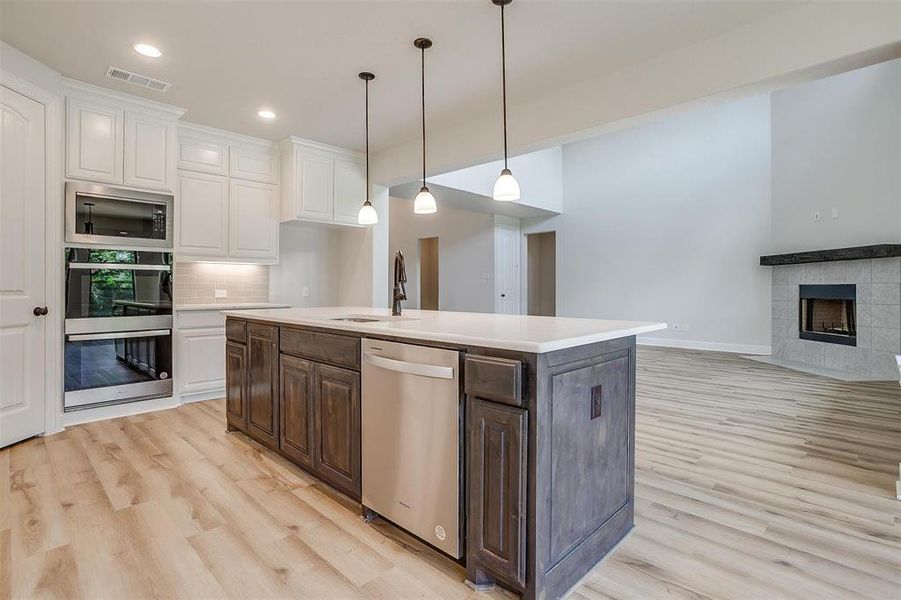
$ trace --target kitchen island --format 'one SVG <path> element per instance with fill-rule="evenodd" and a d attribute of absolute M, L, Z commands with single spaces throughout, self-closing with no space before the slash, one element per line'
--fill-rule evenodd
<path fill-rule="evenodd" d="M 356 500 L 361 501 L 361 338 L 438 348 L 459 352 L 461 445 L 460 476 L 460 537 L 468 581 L 478 588 L 498 583 L 529 598 L 556 598 L 565 594 L 632 529 L 634 508 L 635 335 L 666 328 L 660 323 L 409 310 L 394 318 L 387 309 L 355 307 L 226 311 L 227 427 L 244 433 Z"/>

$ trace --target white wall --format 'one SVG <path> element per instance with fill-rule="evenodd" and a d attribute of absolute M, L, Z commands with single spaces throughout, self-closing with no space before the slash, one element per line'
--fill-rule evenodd
<path fill-rule="evenodd" d="M 769 249 L 770 209 L 770 176 L 769 97 L 758 95 L 569 145 L 563 147 L 564 215 L 547 219 L 523 222 L 523 233 L 551 230 L 557 231 L 557 316 L 568 316 L 662 321 L 687 325 L 688 330 L 655 333 L 653 337 L 695 343 L 701 347 L 766 352 L 770 344 L 770 270 L 758 264 L 759 257 Z"/>
<path fill-rule="evenodd" d="M 279 230 L 280 252 L 279 264 L 270 267 L 270 300 L 274 302 L 282 302 L 297 306 L 329 306 L 337 304 L 339 295 L 338 254 L 340 247 L 340 230 L 320 225 L 291 223 L 282 223 Z M 308 296 L 303 295 L 304 287 L 308 288 Z"/>
<path fill-rule="evenodd" d="M 487 312 L 494 312 L 494 219 L 492 215 L 467 211 L 439 205 L 438 213 L 430 215 L 415 215 L 412 210 L 412 200 L 392 197 L 390 201 L 389 266 L 389 276 L 393 276 L 393 259 L 395 251 L 399 249 L 403 252 L 406 260 L 408 281 L 406 286 L 408 299 L 403 305 L 409 308 L 419 308 L 418 256 L 418 238 L 439 237 L 439 309 L 444 310 Z"/>
<path fill-rule="evenodd" d="M 775 89 L 790 83 L 825 76 L 898 56 L 901 15 L 901 2 L 838 1 L 801 3 L 762 20 L 615 72 L 598 71 L 581 83 L 510 98 L 509 138 L 513 155 L 590 137 L 659 111 L 670 111 L 718 95 L 733 97 Z M 429 163 L 432 175 L 500 158 L 499 114 L 493 110 L 483 115 L 474 115 L 469 122 L 429 131 Z M 373 158 L 373 180 L 391 186 L 418 178 L 422 140 L 416 137 L 401 145 L 378 152 Z"/>
<path fill-rule="evenodd" d="M 772 145 L 773 253 L 901 242 L 901 58 L 782 90 L 772 93 Z M 815 211 L 820 211 L 821 221 L 814 220 Z M 838 210 L 838 218 L 832 219 L 833 208 Z"/>
<path fill-rule="evenodd" d="M 520 184 L 522 195 L 517 203 L 558 213 L 562 211 L 562 147 L 557 146 L 546 149 L 513 157 L 508 160 L 508 166 Z M 428 181 L 488 197 L 492 197 L 494 184 L 505 164 L 499 160 L 430 177 Z"/>

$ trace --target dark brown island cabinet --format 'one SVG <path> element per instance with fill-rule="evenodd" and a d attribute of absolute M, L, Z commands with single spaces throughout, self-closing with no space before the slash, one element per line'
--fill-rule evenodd
<path fill-rule="evenodd" d="M 499 584 L 528 598 L 547 599 L 562 597 L 633 528 L 634 484 L 635 337 L 629 336 L 541 353 L 533 353 L 367 333 L 365 337 L 452 349 L 461 352 L 464 433 L 461 489 L 465 490 L 461 519 L 465 526 L 464 562 L 469 583 L 477 588 Z M 229 431 L 240 431 L 359 502 L 361 497 L 361 339 L 364 333 L 229 316 L 227 320 L 227 424 Z"/>

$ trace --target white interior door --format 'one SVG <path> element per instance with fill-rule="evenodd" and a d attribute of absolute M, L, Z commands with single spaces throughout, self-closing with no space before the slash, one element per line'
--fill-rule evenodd
<path fill-rule="evenodd" d="M 496 295 L 495 312 L 503 314 L 519 314 L 519 294 L 520 232 L 518 227 L 504 224 L 498 224 L 495 229 L 495 249 Z"/>
<path fill-rule="evenodd" d="M 44 106 L 1 85 L 0 111 L 2 118 L 0 149 L 0 448 L 44 431 L 45 403 L 44 390 L 45 354 L 44 340 L 45 318 L 35 314 L 35 308 L 46 307 L 45 275 L 45 155 Z"/>

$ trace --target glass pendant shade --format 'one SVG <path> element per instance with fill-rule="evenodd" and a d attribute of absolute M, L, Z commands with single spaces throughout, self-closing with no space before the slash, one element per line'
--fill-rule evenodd
<path fill-rule="evenodd" d="M 497 201 L 516 201 L 520 199 L 520 187 L 518 182 L 509 169 L 503 169 L 500 175 L 494 184 L 493 193 L 493 199 Z"/>
<path fill-rule="evenodd" d="M 378 223 L 378 217 L 377 213 L 369 200 L 367 200 L 360 209 L 358 213 L 358 224 L 363 225 L 373 225 Z"/>
<path fill-rule="evenodd" d="M 435 198 L 427 187 L 423 186 L 415 198 L 413 209 L 415 214 L 429 214 L 437 212 L 437 206 Z"/>

